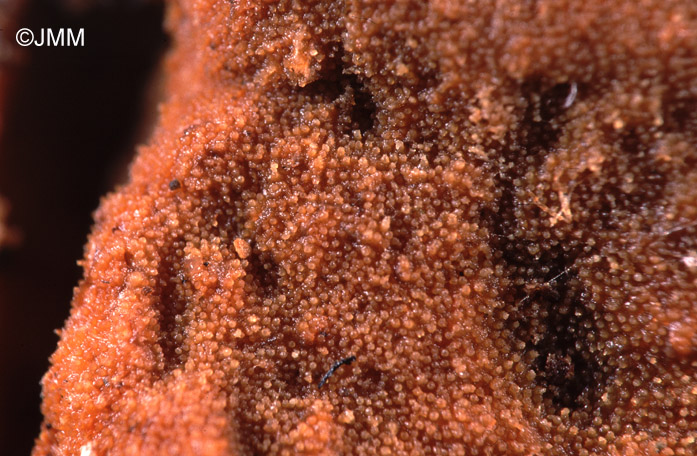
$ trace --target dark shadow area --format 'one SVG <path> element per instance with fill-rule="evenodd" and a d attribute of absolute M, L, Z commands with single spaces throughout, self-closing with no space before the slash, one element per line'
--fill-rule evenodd
<path fill-rule="evenodd" d="M 154 88 L 152 75 L 167 44 L 166 36 L 162 30 L 163 5 L 138 2 L 98 2 L 79 12 L 70 12 L 54 1 L 30 1 L 17 26 L 31 28 L 35 33 L 42 28 L 84 28 L 84 47 L 27 47 L 4 109 L 5 127 L 0 143 L 0 191 L 11 203 L 10 223 L 21 230 L 24 241 L 17 249 L 0 254 L 0 439 L 0 455 L 25 455 L 30 453 L 40 425 L 40 380 L 48 367 L 48 359 L 59 340 L 53 330 L 62 327 L 68 315 L 72 291 L 83 273 L 76 263 L 81 257 L 99 198 L 113 187 L 123 165 L 147 130 L 144 125 L 156 107 L 147 105 Z"/>

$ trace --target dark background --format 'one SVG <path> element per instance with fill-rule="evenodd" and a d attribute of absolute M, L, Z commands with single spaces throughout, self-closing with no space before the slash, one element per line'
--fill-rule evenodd
<path fill-rule="evenodd" d="M 84 28 L 85 47 L 15 47 L 13 58 L 0 69 L 13 75 L 7 90 L 5 105 L 0 107 L 4 124 L 0 141 L 0 194 L 11 202 L 10 225 L 19 229 L 23 239 L 18 246 L 0 251 L 0 455 L 28 455 L 40 427 L 40 379 L 48 368 L 48 358 L 55 349 L 58 338 L 54 331 L 62 326 L 69 313 L 71 297 L 83 271 L 75 264 L 81 257 L 99 199 L 123 179 L 136 144 L 145 141 L 155 112 L 160 78 L 156 70 L 168 41 L 162 29 L 163 7 L 159 2 L 117 1 L 68 2 L 27 0 L 13 22 L 2 33 L 6 39 L 2 46 L 13 45 L 15 31 L 25 26 L 37 33 L 42 28 Z"/>

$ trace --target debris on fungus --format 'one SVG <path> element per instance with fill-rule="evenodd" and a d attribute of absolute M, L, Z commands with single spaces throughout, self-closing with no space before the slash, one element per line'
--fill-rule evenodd
<path fill-rule="evenodd" d="M 695 1 L 435 1 L 425 2 L 183 0 L 170 2 L 167 23 L 175 42 L 168 64 L 169 86 L 158 129 L 132 165 L 129 183 L 102 201 L 83 264 L 85 273 L 42 388 L 44 423 L 33 454 L 427 454 L 583 455 L 696 454 L 697 448 L 697 10 Z"/>

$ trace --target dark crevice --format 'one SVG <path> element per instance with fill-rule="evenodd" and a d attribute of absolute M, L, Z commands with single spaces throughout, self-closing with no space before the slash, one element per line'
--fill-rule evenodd
<path fill-rule="evenodd" d="M 543 122 L 549 122 L 561 116 L 565 110 L 571 107 L 578 97 L 579 86 L 574 83 L 561 83 L 555 85 L 541 93 L 540 104 L 539 109 L 541 118 Z"/>
<path fill-rule="evenodd" d="M 653 140 L 635 129 L 628 129 L 625 131 L 608 133 L 607 142 L 615 147 L 618 153 L 616 158 L 604 161 L 602 174 L 586 173 L 585 177 L 578 179 L 574 192 L 581 197 L 602 195 L 600 202 L 603 207 L 592 208 L 599 202 L 583 201 L 582 205 L 598 215 L 597 219 L 607 226 L 616 223 L 607 219 L 613 218 L 618 221 L 640 211 L 662 198 L 670 173 L 671 164 L 665 161 L 657 160 L 651 152 Z M 613 179 L 609 176 L 631 176 L 632 180 L 621 180 Z"/>
<path fill-rule="evenodd" d="M 684 98 L 678 98 L 673 96 L 669 96 L 664 99 L 662 103 L 663 109 L 663 113 L 664 129 L 669 132 L 676 132 L 682 134 L 688 134 L 697 130 L 697 98 L 690 97 Z M 692 140 L 697 140 L 694 136 Z"/>
<path fill-rule="evenodd" d="M 532 368 L 537 374 L 532 386 L 542 386 L 545 391 L 544 396 L 545 408 L 552 414 L 559 413 L 562 408 L 568 408 L 572 411 L 594 405 L 598 398 L 594 385 L 600 384 L 606 375 L 590 347 L 589 335 L 595 331 L 594 318 L 580 284 L 575 275 L 573 256 L 559 249 L 554 249 L 538 259 L 527 253 L 527 243 L 509 241 L 506 235 L 495 241 L 509 267 L 513 285 L 504 298 L 513 306 L 514 312 L 509 320 L 512 334 L 526 345 L 526 351 L 536 353 Z"/>
<path fill-rule="evenodd" d="M 595 350 L 592 341 L 603 315 L 592 311 L 596 307 L 576 274 L 575 266 L 588 249 L 569 235 L 579 229 L 592 238 L 591 230 L 614 231 L 620 229 L 622 222 L 662 198 L 669 166 L 652 158 L 650 129 L 628 128 L 606 132 L 606 144 L 615 150 L 607 155 L 599 171 L 587 170 L 571 177 L 567 193 L 574 218 L 560 221 L 555 236 L 545 241 L 539 241 L 542 228 L 528 222 L 548 217 L 543 205 L 557 200 L 552 183 L 530 178 L 532 174 L 543 177 L 546 156 L 556 148 L 564 129 L 566 110 L 583 89 L 566 83 L 544 90 L 539 82 L 531 82 L 522 87 L 527 104 L 522 116 L 521 129 L 511 133 L 505 142 L 509 147 L 501 152 L 508 164 L 497 177 L 497 186 L 502 193 L 495 205 L 482 212 L 483 223 L 491 234 L 492 247 L 505 262 L 511 286 L 502 292 L 502 298 L 514 309 L 508 323 L 514 340 L 525 343 L 527 353 L 534 354 L 531 367 L 537 375 L 531 383 L 522 382 L 529 388 L 540 388 L 544 409 L 550 414 L 558 414 L 565 408 L 576 414 L 575 422 L 582 426 L 590 425 L 588 418 L 597 407 L 613 370 L 613 361 Z M 618 180 L 614 176 L 629 176 L 634 179 Z M 686 114 L 677 114 L 684 121 Z M 680 123 L 674 119 L 667 122 Z"/>
<path fill-rule="evenodd" d="M 377 107 L 370 94 L 363 84 L 361 84 L 358 78 L 354 75 L 350 75 L 347 79 L 347 84 L 351 91 L 353 98 L 353 105 L 350 114 L 352 124 L 357 126 L 361 133 L 364 134 L 373 129 L 375 121 Z"/>
<path fill-rule="evenodd" d="M 348 71 L 345 63 L 351 58 L 346 56 L 343 47 L 337 42 L 337 48 L 323 64 L 320 78 L 303 87 L 298 88 L 300 94 L 319 101 L 335 103 L 339 111 L 340 122 L 343 123 L 347 134 L 349 134 L 354 130 L 359 130 L 363 136 L 373 129 L 375 123 L 377 107 L 370 92 L 359 76 Z"/>
<path fill-rule="evenodd" d="M 594 358 L 587 338 L 593 329 L 593 316 L 587 305 L 587 300 L 575 275 L 574 264 L 580 253 L 580 247 L 565 250 L 561 244 L 542 250 L 534 255 L 530 253 L 536 241 L 519 238 L 516 210 L 523 202 L 518 201 L 514 193 L 514 187 L 510 180 L 504 180 L 499 184 L 504 190 L 495 210 L 482 214 L 492 235 L 492 243 L 507 265 L 512 286 L 501 295 L 511 306 L 514 312 L 508 320 L 511 332 L 516 339 L 525 343 L 527 352 L 537 354 L 531 366 L 537 375 L 530 387 L 543 387 L 545 391 L 543 398 L 547 412 L 555 414 L 565 407 L 574 411 L 593 405 L 597 398 L 592 391 L 598 389 L 590 387 L 602 381 L 602 368 Z"/>
<path fill-rule="evenodd" d="M 522 91 L 527 102 L 527 106 L 518 133 L 519 144 L 527 155 L 536 155 L 550 152 L 558 142 L 560 135 L 567 120 L 564 114 L 569 105 L 572 87 L 576 87 L 576 93 L 579 88 L 568 83 L 558 84 L 546 89 L 543 86 L 542 82 L 538 80 L 532 80 L 523 84 Z"/>
<path fill-rule="evenodd" d="M 511 145 L 502 151 L 508 165 L 497 177 L 497 186 L 502 192 L 496 204 L 482 212 L 483 223 L 491 234 L 492 246 L 506 264 L 511 286 L 502 292 L 502 297 L 514 311 L 508 320 L 509 330 L 516 340 L 525 343 L 526 351 L 534 355 L 531 367 L 536 374 L 535 379 L 525 387 L 543 389 L 543 405 L 548 414 L 558 414 L 564 407 L 576 412 L 593 408 L 598 399 L 596 385 L 603 383 L 607 375 L 600 360 L 593 352 L 589 338 L 595 327 L 588 297 L 584 293 L 574 267 L 582 251 L 583 245 L 569 246 L 565 239 L 550 239 L 543 249 L 537 236 L 523 220 L 545 218 L 539 205 L 534 204 L 530 193 L 524 190 L 528 179 L 526 173 L 544 166 L 547 155 L 556 148 L 566 123 L 565 111 L 575 102 L 580 87 L 567 83 L 545 88 L 541 81 L 528 81 L 521 89 L 527 102 L 522 118 L 520 129 L 511 133 L 504 143 Z"/>
<path fill-rule="evenodd" d="M 597 385 L 603 384 L 605 374 L 592 353 L 588 336 L 595 331 L 592 312 L 583 304 L 585 300 L 573 272 L 568 272 L 534 292 L 524 307 L 539 306 L 543 317 L 539 323 L 539 328 L 533 333 L 533 343 L 528 344 L 539 354 L 534 362 L 533 367 L 537 374 L 536 383 L 546 388 L 545 398 L 556 413 L 563 408 L 574 410 L 593 405 L 599 397 Z"/>
<path fill-rule="evenodd" d="M 652 140 L 642 137 L 636 132 L 631 130 L 622 136 L 619 141 L 623 156 L 616 165 L 621 172 L 623 168 L 639 164 L 639 172 L 634 176 L 631 185 L 624 189 L 620 182 L 621 195 L 626 195 L 626 202 L 628 209 L 635 210 L 643 205 L 661 198 L 667 182 L 667 177 L 671 168 L 670 164 L 659 160 L 655 160 L 650 152 Z"/>
<path fill-rule="evenodd" d="M 331 103 L 336 101 L 344 92 L 341 82 L 339 77 L 328 77 L 330 78 L 316 80 L 305 86 L 298 89 L 299 93 L 309 99 Z"/>
<path fill-rule="evenodd" d="M 323 60 L 321 70 L 320 68 L 318 78 L 306 85 L 299 88 L 299 92 L 305 96 L 314 97 L 321 96 L 325 101 L 330 102 L 335 101 L 344 91 L 342 82 L 345 77 L 345 66 L 344 64 L 345 52 L 340 43 L 334 43 L 328 57 Z"/>
<path fill-rule="evenodd" d="M 253 248 L 251 253 L 247 260 L 248 262 L 248 273 L 252 276 L 252 280 L 257 289 L 257 296 L 262 299 L 271 298 L 277 295 L 279 283 L 279 267 L 272 257 L 270 253 L 262 252 L 255 248 Z"/>
<path fill-rule="evenodd" d="M 158 288 L 154 291 L 160 300 L 155 304 L 158 315 L 159 334 L 158 343 L 162 351 L 164 366 L 163 374 L 170 372 L 184 363 L 185 359 L 182 349 L 184 337 L 182 322 L 177 322 L 187 309 L 187 299 L 183 294 L 182 286 L 187 282 L 180 265 L 168 257 L 161 262 L 158 274 Z M 176 251 L 183 243 L 175 241 L 169 251 Z"/>

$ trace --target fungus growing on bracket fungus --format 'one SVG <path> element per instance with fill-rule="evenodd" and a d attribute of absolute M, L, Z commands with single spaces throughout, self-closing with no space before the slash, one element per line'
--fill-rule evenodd
<path fill-rule="evenodd" d="M 696 1 L 434 1 L 429 2 L 182 0 L 170 3 L 167 24 L 175 42 L 168 61 L 168 94 L 157 130 L 133 163 L 129 182 L 101 202 L 83 263 L 84 275 L 43 386 L 44 423 L 33 454 L 427 454 L 586 455 L 695 454 L 697 450 L 697 7 Z"/>

